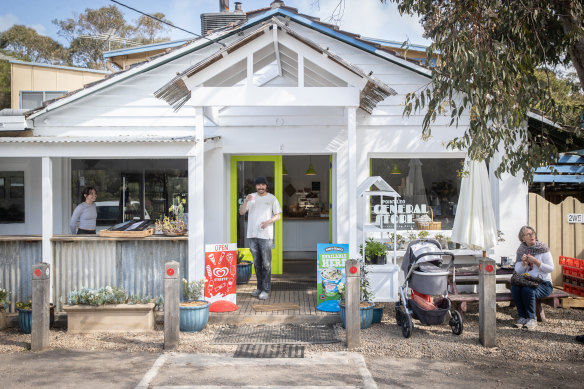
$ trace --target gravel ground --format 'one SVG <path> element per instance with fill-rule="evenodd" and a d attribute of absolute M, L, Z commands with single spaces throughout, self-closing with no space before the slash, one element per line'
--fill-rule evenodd
<path fill-rule="evenodd" d="M 422 326 L 418 321 L 414 321 L 415 329 L 409 340 L 402 337 L 401 330 L 395 323 L 393 303 L 386 303 L 382 322 L 361 332 L 361 347 L 356 350 L 368 358 L 375 357 L 452 360 L 465 360 L 492 357 L 501 362 L 509 360 L 535 362 L 556 361 L 584 361 L 584 346 L 573 339 L 577 335 L 584 334 L 584 310 L 544 307 L 547 321 L 538 325 L 534 331 L 511 328 L 516 316 L 515 307 L 509 307 L 508 303 L 498 303 L 497 314 L 497 347 L 489 349 L 481 346 L 478 340 L 478 305 L 470 305 L 464 324 L 464 333 L 459 336 L 453 335 L 450 328 L 447 324 L 436 326 Z M 73 335 L 60 328 L 51 330 L 50 348 L 70 350 L 111 350 L 131 352 L 161 352 L 164 338 L 163 329 L 159 326 L 153 333 L 143 334 L 121 333 L 101 333 L 89 335 Z M 232 354 L 237 347 L 233 345 L 214 345 L 210 344 L 216 332 L 222 325 L 208 325 L 201 333 L 181 333 L 180 345 L 177 351 L 184 352 L 215 353 Z M 16 353 L 28 351 L 30 345 L 30 335 L 21 334 L 18 329 L 11 328 L 0 331 L 0 353 Z M 317 353 L 331 351 L 346 351 L 344 342 L 346 333 L 339 323 L 336 328 L 341 343 L 311 345 L 307 346 L 306 353 Z"/>

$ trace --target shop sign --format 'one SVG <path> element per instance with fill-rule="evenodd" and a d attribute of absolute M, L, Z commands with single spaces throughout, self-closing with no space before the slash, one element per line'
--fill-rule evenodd
<path fill-rule="evenodd" d="M 339 293 L 339 286 L 344 288 L 345 282 L 345 263 L 349 258 L 349 244 L 329 244 L 317 243 L 317 250 L 318 259 L 317 264 L 317 307 L 327 305 L 326 302 L 333 301 L 338 302 L 340 297 Z M 320 309 L 325 310 L 331 311 L 328 309 Z"/>
<path fill-rule="evenodd" d="M 236 304 L 236 278 L 237 256 L 237 244 L 233 243 L 226 243 L 224 244 L 211 244 L 205 246 L 205 277 L 207 281 L 205 285 L 205 300 L 211 302 L 220 301 L 224 300 Z"/>
<path fill-rule="evenodd" d="M 402 199 L 397 199 L 397 201 L 391 200 L 383 200 L 383 204 L 377 204 L 373 206 L 372 214 L 375 218 L 374 224 L 380 227 L 391 226 L 397 222 L 397 228 L 401 230 L 412 229 L 417 229 L 414 219 L 419 215 L 426 214 L 428 213 L 427 204 L 406 204 L 406 200 Z"/>

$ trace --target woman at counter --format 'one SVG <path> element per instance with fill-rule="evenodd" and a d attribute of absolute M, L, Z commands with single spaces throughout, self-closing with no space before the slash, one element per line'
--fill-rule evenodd
<path fill-rule="evenodd" d="M 97 198 L 96 188 L 88 186 L 83 190 L 80 204 L 75 208 L 70 221 L 70 229 L 72 234 L 96 234 L 96 228 L 97 210 L 95 202 Z"/>
<path fill-rule="evenodd" d="M 531 227 L 527 226 L 523 226 L 519 232 L 518 237 L 521 242 L 516 255 L 515 270 L 518 274 L 529 273 L 530 276 L 542 278 L 543 282 L 536 288 L 524 286 L 511 285 L 511 292 L 514 301 L 520 318 L 514 326 L 526 329 L 533 329 L 537 326 L 536 315 L 536 299 L 545 297 L 551 294 L 553 290 L 551 275 L 554 268 L 554 262 L 552 256 L 548 247 L 545 243 L 537 241 L 536 231 Z"/>

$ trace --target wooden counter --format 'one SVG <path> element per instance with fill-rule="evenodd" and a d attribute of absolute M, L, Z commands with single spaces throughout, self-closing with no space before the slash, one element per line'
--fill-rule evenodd
<path fill-rule="evenodd" d="M 281 218 L 285 221 L 290 221 L 294 220 L 295 221 L 323 221 L 323 220 L 328 222 L 329 218 L 327 217 L 303 217 L 289 216 L 285 216 L 285 215 Z"/>
<path fill-rule="evenodd" d="M 0 242 L 19 241 L 41 241 L 43 236 L 39 235 L 2 235 L 4 236 L 0 236 Z"/>

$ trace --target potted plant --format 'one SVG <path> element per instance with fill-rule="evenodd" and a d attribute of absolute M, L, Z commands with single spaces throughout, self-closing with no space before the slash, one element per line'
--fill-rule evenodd
<path fill-rule="evenodd" d="M 30 298 L 25 302 L 16 302 L 16 306 L 18 313 L 18 318 L 19 326 L 22 332 L 26 334 L 30 334 L 32 329 L 32 299 Z M 52 328 L 54 321 L 54 305 L 50 304 L 49 310 L 50 320 L 49 324 L 49 328 Z"/>
<path fill-rule="evenodd" d="M 434 236 L 434 237 L 440 244 L 442 249 L 446 249 L 447 247 L 447 242 L 446 244 L 445 236 L 442 234 L 439 233 Z"/>
<path fill-rule="evenodd" d="M 399 234 L 397 234 L 397 238 L 396 240 L 398 245 L 397 249 L 400 250 L 404 250 L 405 248 L 406 240 L 404 236 Z"/>
<path fill-rule="evenodd" d="M 238 249 L 237 252 L 237 256 L 236 279 L 236 284 L 239 285 L 248 283 L 251 277 L 252 273 L 252 261 L 244 260 L 245 256 L 244 250 Z"/>
<path fill-rule="evenodd" d="M 156 220 L 155 224 L 157 232 L 161 232 L 165 235 L 170 236 L 180 236 L 184 235 L 187 231 L 187 226 L 182 217 L 177 216 L 174 218 L 170 218 L 166 216 L 162 219 Z"/>
<path fill-rule="evenodd" d="M 417 234 L 413 232 L 409 232 L 411 233 L 408 233 L 407 238 L 408 242 L 411 242 L 417 239 Z"/>
<path fill-rule="evenodd" d="M 6 318 L 6 312 L 8 308 L 8 304 L 9 302 L 8 298 L 10 294 L 11 293 L 7 290 L 2 288 L 0 288 L 0 330 L 4 329 L 7 325 Z"/>
<path fill-rule="evenodd" d="M 87 333 L 103 331 L 116 332 L 145 332 L 154 330 L 154 314 L 155 304 L 150 296 L 142 297 L 138 295 L 127 296 L 126 291 L 122 288 L 107 286 L 99 289 L 84 288 L 72 291 L 68 294 L 67 303 L 63 308 L 67 315 L 68 332 L 77 333 Z"/>
<path fill-rule="evenodd" d="M 428 238 L 430 234 L 429 233 L 429 232 L 425 230 L 421 230 L 420 232 L 419 230 L 418 237 L 420 239 L 424 239 Z"/>
<path fill-rule="evenodd" d="M 183 296 L 184 300 L 179 304 L 180 316 L 180 331 L 191 332 L 197 332 L 202 330 L 206 327 L 209 317 L 209 302 L 202 300 L 203 296 L 206 279 L 202 279 L 189 282 L 185 279 L 182 280 L 183 286 Z"/>
<path fill-rule="evenodd" d="M 445 239 L 449 250 L 453 250 L 457 249 L 458 245 L 458 244 L 452 241 L 451 238 L 452 237 L 446 237 Z"/>
<path fill-rule="evenodd" d="M 385 264 L 385 255 L 388 248 L 381 242 L 376 241 L 372 238 L 370 238 L 366 241 L 365 248 L 365 261 L 369 264 Z M 361 244 L 360 249 L 360 254 L 363 255 L 363 249 Z"/>
<path fill-rule="evenodd" d="M 367 270 L 363 261 L 359 260 L 361 273 L 360 276 L 360 328 L 363 329 L 370 327 L 373 321 L 373 310 L 375 305 L 372 301 L 374 297 L 369 285 L 369 281 L 367 277 Z M 346 310 L 345 308 L 346 292 L 344 284 L 338 284 L 338 290 L 340 297 L 339 303 L 340 311 L 340 317 L 343 328 L 346 328 Z"/>

